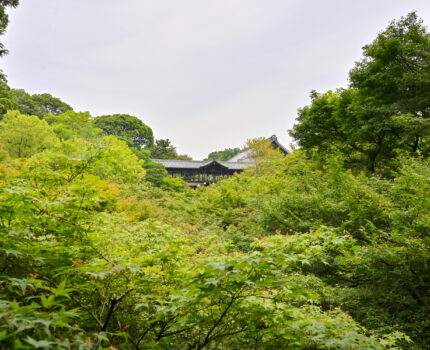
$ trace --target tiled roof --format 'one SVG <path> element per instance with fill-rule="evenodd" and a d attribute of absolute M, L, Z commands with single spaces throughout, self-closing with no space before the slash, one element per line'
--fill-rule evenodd
<path fill-rule="evenodd" d="M 182 160 L 158 159 L 153 159 L 152 161 L 163 164 L 166 169 L 172 168 L 179 169 L 198 169 L 206 166 L 212 163 L 218 164 L 231 170 L 241 170 L 253 165 L 252 163 L 248 162 L 241 162 L 219 161 L 212 160 L 208 161 Z"/>
<path fill-rule="evenodd" d="M 238 162 L 222 161 L 217 162 L 231 170 L 239 170 L 247 168 L 247 167 L 255 165 L 254 163 L 250 162 Z"/>
<path fill-rule="evenodd" d="M 253 152 L 251 149 L 247 149 L 245 150 L 240 152 L 230 159 L 227 161 L 232 162 L 249 162 L 251 161 L 250 158 L 253 154 Z"/>
<path fill-rule="evenodd" d="M 286 147 L 285 147 L 281 144 L 279 142 L 276 135 L 272 135 L 268 140 L 272 142 L 273 143 L 275 143 L 278 147 L 284 154 L 288 154 L 289 153 Z"/>
<path fill-rule="evenodd" d="M 212 161 L 203 161 L 185 160 L 181 160 L 161 159 L 152 159 L 152 161 L 163 164 L 166 168 L 176 168 L 197 169 L 210 163 Z"/>

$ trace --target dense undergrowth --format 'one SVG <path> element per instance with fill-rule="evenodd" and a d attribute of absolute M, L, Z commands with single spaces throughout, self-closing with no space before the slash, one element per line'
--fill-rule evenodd
<path fill-rule="evenodd" d="M 341 158 L 311 160 L 301 151 L 259 162 L 257 167 L 210 187 L 191 190 L 175 179 L 167 180 L 162 189 L 146 183 L 116 182 L 112 178 L 121 178 L 121 168 L 108 170 L 113 142 L 77 142 L 74 149 L 68 149 L 66 140 L 56 152 L 48 150 L 26 159 L 4 159 L 1 166 L 0 249 L 1 293 L 0 340 L 4 347 L 27 348 L 104 348 L 110 346 L 123 349 L 170 348 L 186 349 L 219 348 L 233 349 L 246 348 L 349 349 L 420 348 L 428 345 L 428 293 L 429 165 L 427 160 L 405 157 L 391 178 L 371 177 L 344 169 Z"/>

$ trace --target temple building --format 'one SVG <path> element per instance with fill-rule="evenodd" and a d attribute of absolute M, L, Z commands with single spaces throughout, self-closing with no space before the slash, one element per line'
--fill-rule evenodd
<path fill-rule="evenodd" d="M 215 183 L 236 173 L 241 173 L 245 168 L 256 165 L 252 159 L 252 150 L 246 149 L 227 161 L 222 161 L 212 160 L 206 161 L 184 160 L 158 159 L 153 159 L 153 161 L 164 165 L 169 175 L 173 177 L 180 177 L 189 184 L 190 187 L 206 186 Z M 287 154 L 288 150 L 279 143 L 275 135 L 273 135 L 268 140 L 274 149 L 279 149 L 282 153 Z"/>
<path fill-rule="evenodd" d="M 169 174 L 173 177 L 180 177 L 190 185 L 191 187 L 204 186 L 215 183 L 225 178 L 241 172 L 247 167 L 252 166 L 253 162 L 241 162 L 219 161 L 214 160 L 206 161 L 183 160 L 153 159 L 154 162 L 163 164 Z"/>

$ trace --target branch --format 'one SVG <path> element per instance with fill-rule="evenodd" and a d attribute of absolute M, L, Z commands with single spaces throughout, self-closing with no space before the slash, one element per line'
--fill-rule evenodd
<path fill-rule="evenodd" d="M 239 289 L 231 298 L 231 299 L 227 306 L 222 313 L 215 324 L 214 324 L 208 332 L 204 340 L 202 345 L 197 349 L 201 349 L 209 343 L 210 341 L 209 339 L 211 334 L 212 334 L 222 321 L 235 301 L 236 301 L 236 295 L 240 293 L 242 289 Z"/>
<path fill-rule="evenodd" d="M 133 290 L 133 288 L 129 288 L 120 296 L 111 298 L 111 304 L 106 318 L 104 323 L 101 328 L 100 331 L 104 331 L 106 330 L 113 312 L 116 305 L 117 304 Z"/>
<path fill-rule="evenodd" d="M 102 327 L 102 323 L 101 322 L 89 308 L 84 305 L 77 299 L 72 295 L 69 295 L 72 300 L 76 303 L 82 308 L 88 312 L 91 317 L 95 320 L 99 327 Z"/>
<path fill-rule="evenodd" d="M 154 323 L 148 328 L 147 328 L 139 338 L 137 341 L 135 346 L 137 350 L 139 349 L 139 347 L 140 343 L 149 331 L 155 327 L 156 323 Z"/>
<path fill-rule="evenodd" d="M 234 331 L 220 334 L 213 337 L 212 340 L 219 338 L 226 337 L 224 336 L 229 336 L 238 334 L 247 330 L 247 327 L 245 327 L 239 330 Z"/>

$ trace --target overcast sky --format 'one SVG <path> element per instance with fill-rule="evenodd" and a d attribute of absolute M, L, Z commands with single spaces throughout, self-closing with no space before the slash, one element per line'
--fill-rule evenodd
<path fill-rule="evenodd" d="M 49 93 L 72 105 L 76 111 L 89 111 L 93 116 L 118 113 L 127 113 L 138 117 L 153 129 L 156 138 L 169 138 L 180 153 L 190 154 L 194 159 L 202 159 L 212 151 L 244 145 L 248 138 L 276 135 L 287 147 L 291 141 L 286 131 L 294 125 L 297 109 L 309 103 L 309 92 L 314 89 L 320 92 L 346 86 L 348 72 L 360 58 L 362 46 L 373 40 L 378 32 L 384 29 L 390 21 L 416 9 L 426 24 L 430 25 L 430 0 L 424 0 L 191 0 L 20 0 L 19 8 L 10 12 L 10 23 L 4 41 L 10 52 L 0 63 L 8 78 L 11 87 L 22 88 L 31 93 Z"/>

